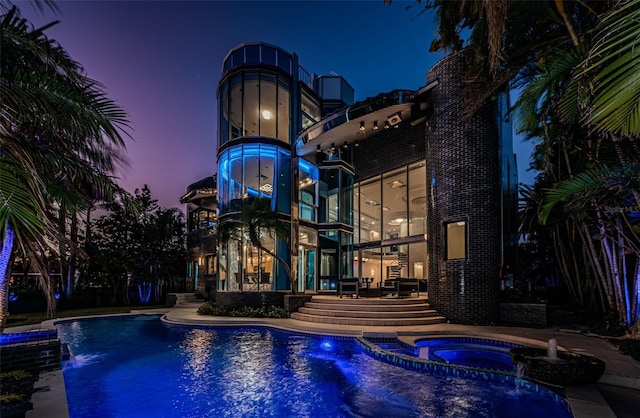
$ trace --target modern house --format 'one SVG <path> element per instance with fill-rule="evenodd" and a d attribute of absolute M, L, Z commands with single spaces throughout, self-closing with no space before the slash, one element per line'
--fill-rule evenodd
<path fill-rule="evenodd" d="M 291 229 L 291 243 L 265 234 L 263 243 L 292 266 L 299 292 L 335 292 L 340 277 L 370 278 L 373 287 L 387 279 L 401 277 L 424 279 L 432 306 L 451 320 L 466 323 L 488 323 L 497 320 L 500 267 L 514 264 L 513 254 L 516 241 L 516 173 L 506 95 L 492 98 L 471 116 L 465 116 L 465 51 L 446 57 L 427 72 L 425 86 L 417 90 L 394 90 L 354 103 L 354 88 L 338 74 L 316 76 L 299 65 L 298 56 L 266 43 L 246 43 L 232 49 L 225 59 L 217 92 L 219 115 L 217 170 L 217 220 L 240 215 L 243 206 L 257 199 L 268 199 L 272 208 Z M 216 256 L 215 290 L 220 291 L 288 291 L 291 286 L 283 268 L 268 255 L 252 247 L 248 239 L 232 241 L 207 254 Z M 188 203 L 190 230 L 204 217 L 211 222 L 213 207 L 200 206 L 194 184 L 182 201 Z"/>

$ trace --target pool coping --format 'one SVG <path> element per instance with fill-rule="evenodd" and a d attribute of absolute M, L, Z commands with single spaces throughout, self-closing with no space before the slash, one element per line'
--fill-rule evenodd
<path fill-rule="evenodd" d="M 168 309 L 133 311 L 129 313 L 50 319 L 41 323 L 39 328 L 54 328 L 57 323 L 88 319 L 140 315 L 160 315 L 163 322 L 176 325 L 213 327 L 220 326 L 265 326 L 286 331 L 299 332 L 317 336 L 390 338 L 394 337 L 410 344 L 427 336 L 450 335 L 470 336 L 493 339 L 544 347 L 544 343 L 538 340 L 493 332 L 466 330 L 447 331 L 435 330 L 429 333 L 405 331 L 373 331 L 324 328 L 320 330 L 312 328 L 298 327 L 281 319 L 257 318 L 222 318 L 210 317 L 191 320 L 184 318 L 180 320 L 167 318 L 167 314 L 175 309 Z M 69 418 L 69 414 L 62 370 L 41 374 L 40 378 L 44 383 L 49 382 L 49 390 L 43 390 L 32 399 L 33 410 L 27 411 L 26 418 Z M 574 418 L 617 418 L 595 385 L 573 388 L 569 387 L 564 388 L 567 401 Z M 629 382 L 615 378 L 620 376 L 610 376 L 608 380 L 601 383 L 636 388 L 637 379 L 630 378 Z M 628 386 L 618 383 L 628 383 Z M 50 406 L 57 405 L 56 409 Z"/>

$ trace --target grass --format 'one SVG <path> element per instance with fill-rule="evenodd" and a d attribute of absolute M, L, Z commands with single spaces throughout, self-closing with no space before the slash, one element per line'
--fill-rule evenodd
<path fill-rule="evenodd" d="M 81 309 L 74 309 L 55 311 L 53 318 L 64 318 L 80 316 L 106 315 L 128 313 L 133 310 L 160 309 L 166 307 L 163 305 L 152 305 L 148 306 L 120 306 L 100 307 Z M 35 312 L 31 313 L 10 314 L 5 327 L 11 327 L 27 325 L 38 324 L 51 318 L 47 316 L 47 312 Z"/>

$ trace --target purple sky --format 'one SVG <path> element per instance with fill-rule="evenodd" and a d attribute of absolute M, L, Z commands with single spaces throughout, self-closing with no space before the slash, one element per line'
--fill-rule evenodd
<path fill-rule="evenodd" d="M 162 207 L 181 207 L 179 200 L 189 184 L 215 172 L 217 120 L 216 88 L 221 72 L 222 61 L 230 49 L 243 42 L 264 41 L 298 54 L 301 65 L 310 73 L 327 74 L 332 71 L 344 76 L 355 89 L 356 101 L 398 88 L 417 89 L 425 84 L 425 73 L 442 55 L 427 52 L 434 34 L 432 16 L 425 14 L 416 17 L 418 9 L 405 10 L 413 1 L 396 1 L 386 6 L 382 0 L 364 1 L 258 1 L 59 1 L 60 15 L 47 10 L 43 14 L 34 12 L 30 4 L 18 2 L 24 15 L 37 27 L 58 19 L 60 23 L 47 31 L 49 37 L 59 42 L 75 60 L 83 65 L 89 76 L 104 84 L 108 95 L 128 112 L 132 128 L 127 150 L 130 166 L 119 173 L 120 184 L 131 192 L 147 183 Z M 514 144 L 518 157 L 520 182 L 532 182 L 533 174 L 526 171 L 531 148 L 517 138 Z"/>

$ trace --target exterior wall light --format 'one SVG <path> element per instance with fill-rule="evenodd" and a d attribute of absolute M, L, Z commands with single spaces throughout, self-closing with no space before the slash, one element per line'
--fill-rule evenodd
<path fill-rule="evenodd" d="M 318 144 L 316 148 L 316 153 L 321 153 L 322 151 L 321 146 Z"/>
<path fill-rule="evenodd" d="M 373 121 L 373 130 L 377 130 L 378 129 L 378 125 L 377 121 Z"/>
<path fill-rule="evenodd" d="M 388 121 L 385 121 L 384 126 L 385 130 L 386 129 L 390 128 L 390 125 Z"/>
<path fill-rule="evenodd" d="M 266 120 L 270 120 L 272 117 L 272 113 L 268 110 L 263 110 L 262 113 L 262 117 Z"/>
<path fill-rule="evenodd" d="M 349 148 L 348 147 L 348 143 L 345 141 L 342 147 L 345 149 Z"/>
<path fill-rule="evenodd" d="M 362 121 L 360 123 L 360 131 L 364 131 L 365 129 L 365 123 L 366 122 Z"/>
<path fill-rule="evenodd" d="M 331 152 L 335 152 L 336 150 L 335 144 L 332 143 L 330 149 Z"/>

